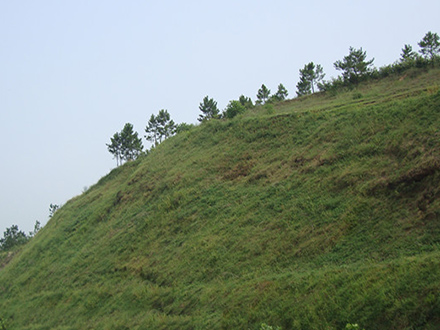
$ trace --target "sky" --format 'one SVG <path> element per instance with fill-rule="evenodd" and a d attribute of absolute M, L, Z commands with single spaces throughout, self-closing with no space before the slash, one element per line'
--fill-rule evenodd
<path fill-rule="evenodd" d="M 165 108 L 175 122 L 197 123 L 200 103 L 205 96 L 216 99 L 221 110 L 231 101 L 243 94 L 255 100 L 257 91 L 263 83 L 274 93 L 281 82 L 287 88 L 290 97 L 294 97 L 300 69 L 310 62 L 323 65 L 326 80 L 339 75 L 332 64 L 348 54 L 349 47 L 363 48 L 376 67 L 390 64 L 399 59 L 403 46 L 408 43 L 418 50 L 418 43 L 428 31 L 440 33 L 440 0 L 363 1 L 351 0 L 317 1 L 257 0 L 187 1 L 111 0 L 28 0 L 12 1 L 0 0 L 0 144 L 2 152 L 0 164 L 0 238 L 6 228 L 15 225 L 27 233 L 32 230 L 37 219 L 42 225 L 47 224 L 50 204 L 64 204 L 106 175 L 116 164 L 106 146 L 113 134 L 121 130 L 128 121 L 143 138 L 149 117 Z M 143 139 L 144 146 L 150 145 Z"/>

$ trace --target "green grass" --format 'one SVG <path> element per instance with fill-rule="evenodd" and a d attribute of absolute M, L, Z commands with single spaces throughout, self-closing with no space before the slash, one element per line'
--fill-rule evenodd
<path fill-rule="evenodd" d="M 390 77 L 331 95 L 319 94 L 283 102 L 270 109 L 258 107 L 231 120 L 213 120 L 165 141 L 149 155 L 114 170 L 84 193 L 65 204 L 50 221 L 0 272 L 0 314 L 10 329 L 256 329 L 263 323 L 288 329 L 344 329 L 347 323 L 357 323 L 364 329 L 436 329 L 440 321 L 440 130 L 440 110 L 439 73 L 438 69 L 429 71 L 414 71 L 404 77 Z"/>

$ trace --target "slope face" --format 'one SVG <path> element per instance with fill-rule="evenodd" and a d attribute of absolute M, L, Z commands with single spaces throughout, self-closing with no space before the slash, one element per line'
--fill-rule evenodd
<path fill-rule="evenodd" d="M 436 87 L 440 79 L 438 70 L 402 82 L 396 78 L 365 86 L 359 91 L 364 97 L 353 99 L 351 92 L 335 96 L 317 96 L 281 103 L 273 115 L 266 115 L 264 107 L 230 121 L 211 121 L 167 140 L 148 156 L 115 169 L 85 193 L 69 201 L 46 226 L 0 273 L 0 310 L 10 329 L 258 329 L 263 322 L 289 329 L 343 329 L 347 322 L 360 323 L 364 328 L 393 329 L 434 328 L 440 320 L 439 278 L 440 202 L 440 93 Z"/>

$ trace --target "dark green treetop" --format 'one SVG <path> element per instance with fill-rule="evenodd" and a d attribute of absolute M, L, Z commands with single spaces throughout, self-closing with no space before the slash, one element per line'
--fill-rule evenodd
<path fill-rule="evenodd" d="M 421 47 L 420 52 L 425 58 L 433 60 L 440 52 L 440 38 L 437 33 L 433 33 L 429 31 L 424 37 L 418 44 Z"/>
<path fill-rule="evenodd" d="M 231 100 L 228 104 L 226 108 L 223 112 L 223 118 L 227 118 L 230 119 L 246 111 L 246 108 L 240 101 L 236 100 Z"/>
<path fill-rule="evenodd" d="M 346 82 L 354 83 L 358 83 L 360 78 L 365 75 L 371 72 L 371 68 L 374 58 L 368 61 L 366 60 L 367 56 L 365 50 L 364 52 L 362 48 L 358 49 L 351 47 L 349 49 L 349 55 L 345 56 L 343 60 L 339 60 L 334 63 L 334 67 L 338 70 L 342 70 L 342 76 Z"/>
<path fill-rule="evenodd" d="M 297 95 L 299 96 L 314 93 L 315 91 L 315 85 L 318 85 L 325 75 L 323 72 L 323 69 L 321 65 L 315 65 L 312 61 L 304 66 L 304 68 L 299 70 L 300 76 L 300 80 L 297 85 Z"/>
<path fill-rule="evenodd" d="M 203 113 L 199 115 L 198 121 L 201 122 L 214 118 L 218 118 L 219 114 L 219 110 L 217 106 L 217 102 L 212 98 L 207 97 L 206 95 L 201 103 L 200 102 L 199 109 Z"/>
<path fill-rule="evenodd" d="M 175 122 L 171 119 L 170 115 L 167 110 L 161 109 L 156 117 L 159 125 L 159 142 L 161 142 L 176 133 L 176 126 Z"/>
<path fill-rule="evenodd" d="M 152 114 L 149 120 L 145 129 L 146 134 L 145 138 L 156 146 L 160 143 L 165 139 L 171 136 L 176 133 L 176 126 L 175 122 L 171 119 L 170 115 L 167 110 L 163 109 L 159 111 L 157 116 Z"/>
<path fill-rule="evenodd" d="M 284 85 L 281 82 L 278 86 L 277 92 L 271 97 L 276 101 L 282 101 L 286 99 L 288 95 L 288 92 Z"/>
<path fill-rule="evenodd" d="M 20 231 L 17 225 L 12 225 L 11 227 L 6 229 L 4 233 L 4 237 L 0 239 L 0 250 L 9 250 L 15 246 L 25 244 L 28 240 L 29 239 L 26 234 L 22 231 Z"/>
<path fill-rule="evenodd" d="M 143 147 L 142 143 L 141 138 L 138 137 L 138 133 L 133 131 L 133 125 L 128 122 L 120 133 L 115 133 L 111 139 L 111 144 L 106 144 L 109 152 L 113 154 L 117 161 L 117 165 L 121 165 L 123 160 L 134 160 L 139 156 L 142 151 Z"/>
<path fill-rule="evenodd" d="M 121 149 L 122 158 L 125 160 L 135 160 L 139 156 L 142 151 L 143 147 L 141 138 L 139 137 L 137 132 L 134 132 L 132 124 L 126 123 L 123 129 L 120 134 L 122 148 Z"/>
<path fill-rule="evenodd" d="M 296 86 L 297 88 L 297 96 L 301 96 L 309 94 L 311 94 L 311 84 L 309 80 L 303 75 L 300 75 L 300 79 Z"/>
<path fill-rule="evenodd" d="M 252 101 L 250 97 L 247 97 L 243 95 L 242 94 L 239 98 L 239 102 L 247 109 L 251 109 L 254 106 Z"/>
<path fill-rule="evenodd" d="M 120 133 L 116 132 L 111 138 L 111 142 L 110 144 L 106 144 L 108 148 L 108 151 L 113 155 L 117 162 L 117 166 L 119 166 L 122 162 L 122 151 L 121 138 Z"/>
<path fill-rule="evenodd" d="M 257 103 L 259 104 L 263 104 L 269 99 L 270 93 L 270 91 L 263 83 L 261 87 L 258 91 L 257 94 Z"/>
<path fill-rule="evenodd" d="M 402 62 L 406 62 L 410 61 L 415 60 L 417 56 L 416 52 L 414 52 L 412 46 L 406 43 L 402 49 L 402 51 L 400 61 Z"/>
<path fill-rule="evenodd" d="M 149 120 L 145 129 L 146 135 L 144 136 L 146 140 L 152 142 L 154 146 L 158 145 L 160 136 L 159 123 L 156 116 L 152 114 Z"/>

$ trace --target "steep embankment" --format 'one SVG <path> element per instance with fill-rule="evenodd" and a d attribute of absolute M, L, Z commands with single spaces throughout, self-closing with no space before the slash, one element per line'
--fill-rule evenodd
<path fill-rule="evenodd" d="M 273 109 L 262 107 L 233 120 L 209 122 L 167 140 L 148 156 L 114 170 L 86 192 L 66 203 L 39 234 L 0 272 L 0 313 L 11 329 L 255 329 L 263 322 L 287 329 L 343 329 L 347 322 L 358 323 L 367 329 L 435 329 L 440 321 L 440 130 L 439 70 L 400 79 L 395 77 L 337 95 L 320 95 L 284 102 Z"/>

